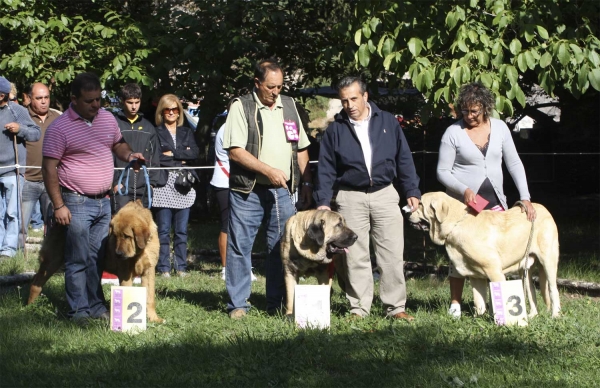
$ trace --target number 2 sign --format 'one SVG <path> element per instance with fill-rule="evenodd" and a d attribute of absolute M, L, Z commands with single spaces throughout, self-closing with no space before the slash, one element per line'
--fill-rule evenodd
<path fill-rule="evenodd" d="M 133 333 L 146 330 L 146 287 L 141 287 L 112 286 L 111 289 L 111 308 L 110 312 L 111 318 L 111 329 L 115 331 Z"/>
<path fill-rule="evenodd" d="M 523 289 L 523 284 L 521 280 L 511 280 L 513 281 L 495 282 L 490 282 L 490 288 L 494 318 L 497 325 L 513 325 L 524 326 L 528 325 L 525 304 L 525 299 Z"/>

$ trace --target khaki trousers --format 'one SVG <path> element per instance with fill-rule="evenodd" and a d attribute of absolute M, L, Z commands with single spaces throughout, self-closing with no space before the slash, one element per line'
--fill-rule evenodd
<path fill-rule="evenodd" d="M 373 299 L 373 279 L 369 247 L 370 237 L 372 237 L 377 264 L 381 270 L 380 287 L 380 296 L 387 316 L 394 315 L 405 310 L 406 294 L 405 282 L 403 270 L 403 250 L 404 246 L 403 229 L 403 220 L 399 205 L 399 196 L 394 187 L 391 185 L 374 193 L 368 193 L 340 188 L 336 201 L 339 206 L 339 211 L 344 217 L 349 228 L 353 230 L 358 236 L 356 243 L 349 248 L 346 260 L 336 260 L 336 269 L 345 287 L 346 296 L 350 303 L 352 313 L 364 316 L 369 314 Z"/>

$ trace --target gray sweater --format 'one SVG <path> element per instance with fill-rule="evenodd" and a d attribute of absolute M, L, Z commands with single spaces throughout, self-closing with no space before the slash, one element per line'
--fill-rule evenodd
<path fill-rule="evenodd" d="M 35 124 L 31 118 L 27 109 L 15 103 L 9 101 L 7 105 L 0 107 L 0 177 L 9 174 L 14 174 L 15 168 L 11 167 L 6 168 L 3 166 L 14 166 L 16 161 L 15 158 L 15 149 L 13 139 L 16 135 L 19 165 L 26 166 L 26 154 L 25 141 L 35 141 L 39 140 L 41 133 L 39 126 Z M 15 135 L 11 134 L 5 129 L 5 125 L 12 122 L 16 122 L 20 125 L 19 132 Z M 20 168 L 20 174 L 24 175 L 26 168 Z"/>
<path fill-rule="evenodd" d="M 530 200 L 525 171 L 517 152 L 509 130 L 505 123 L 497 119 L 491 118 L 491 131 L 488 150 L 485 157 L 479 149 L 468 136 L 465 129 L 463 119 L 448 127 L 441 140 L 437 170 L 437 180 L 446 187 L 449 195 L 463 202 L 465 189 L 469 188 L 476 193 L 487 176 L 490 180 L 499 199 L 504 209 L 508 209 L 503 187 L 502 158 L 509 172 L 512 177 L 519 192 L 521 200 Z"/>

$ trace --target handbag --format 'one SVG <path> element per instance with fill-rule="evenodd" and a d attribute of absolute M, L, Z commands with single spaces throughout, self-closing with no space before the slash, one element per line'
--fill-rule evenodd
<path fill-rule="evenodd" d="M 197 181 L 195 177 L 192 172 L 193 171 L 181 169 L 177 171 L 174 186 L 176 190 L 183 194 L 187 194 L 191 189 L 196 182 Z"/>

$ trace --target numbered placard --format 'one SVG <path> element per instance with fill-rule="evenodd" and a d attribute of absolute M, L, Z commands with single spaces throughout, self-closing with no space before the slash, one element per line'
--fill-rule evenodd
<path fill-rule="evenodd" d="M 294 313 L 296 325 L 301 328 L 317 328 L 324 329 L 330 327 L 330 287 L 327 285 L 296 285 L 294 299 Z"/>
<path fill-rule="evenodd" d="M 495 282 L 490 282 L 490 288 L 494 318 L 497 325 L 510 325 L 527 326 L 526 303 L 523 288 L 523 284 L 521 280 L 511 280 L 513 281 Z"/>
<path fill-rule="evenodd" d="M 146 330 L 147 319 L 146 310 L 146 287 L 141 287 L 112 286 L 111 289 L 111 308 L 110 312 L 111 318 L 111 329 L 114 331 L 134 333 Z"/>

